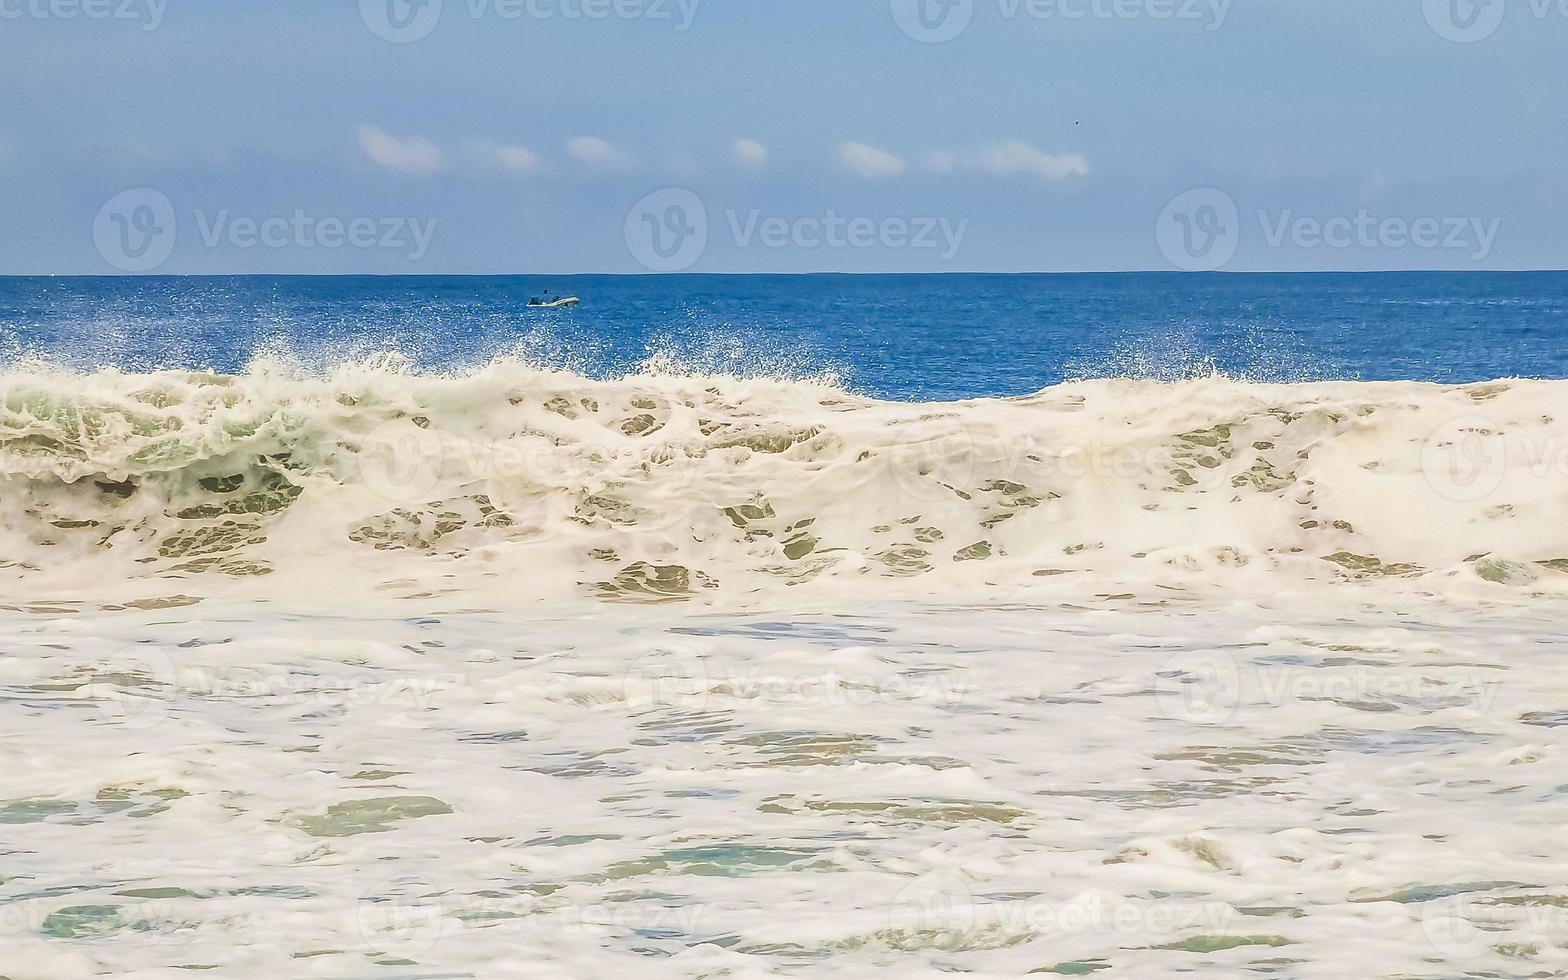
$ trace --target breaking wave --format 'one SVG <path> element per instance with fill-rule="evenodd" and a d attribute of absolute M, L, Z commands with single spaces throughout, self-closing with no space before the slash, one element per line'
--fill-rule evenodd
<path fill-rule="evenodd" d="M 29 595 L 79 598 L 157 579 L 182 595 L 232 589 L 298 596 L 471 597 L 475 606 L 538 600 L 765 602 L 785 588 L 829 602 L 909 596 L 1026 601 L 1037 595 L 1132 602 L 1228 589 L 1241 596 L 1341 583 L 1518 596 L 1562 593 L 1568 585 L 1568 432 L 1568 382 L 1512 381 L 1453 387 L 1409 382 L 1258 384 L 1217 377 L 1173 382 L 1102 380 L 1066 383 L 1023 398 L 915 404 L 860 398 L 827 381 L 784 380 L 653 372 L 604 381 L 503 358 L 460 377 L 422 374 L 390 355 L 312 373 L 261 360 L 242 374 L 71 372 L 33 363 L 0 370 L 0 578 L 27 581 Z"/>

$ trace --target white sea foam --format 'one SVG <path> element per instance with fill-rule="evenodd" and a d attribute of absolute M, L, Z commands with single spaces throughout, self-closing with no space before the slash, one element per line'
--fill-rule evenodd
<path fill-rule="evenodd" d="M 1556 845 L 1565 752 L 1560 619 L 1535 611 L 1465 609 L 1431 597 L 1396 609 L 1297 602 L 988 608 L 897 605 L 782 620 L 621 609 L 613 617 L 536 619 L 500 610 L 407 617 L 295 616 L 261 603 L 217 601 L 176 609 L 0 615 L 7 739 L 0 743 L 0 823 L 8 846 L 0 918 L 0 954 L 8 977 L 169 976 L 198 966 L 217 976 L 932 976 L 956 970 L 994 976 L 1113 967 L 1136 976 L 1192 971 L 1227 976 L 1284 966 L 1295 976 L 1554 972 L 1565 965 L 1564 862 Z"/>
<path fill-rule="evenodd" d="M 655 373 L 602 382 L 504 360 L 462 377 L 422 376 L 385 357 L 308 375 L 265 361 L 244 374 L 77 375 L 33 369 L 0 375 L 0 484 L 4 490 L 3 568 L 37 598 L 87 598 L 86 563 L 96 584 L 122 591 L 128 582 L 191 581 L 194 592 L 312 597 L 324 583 L 377 594 L 399 581 L 513 601 L 682 600 L 716 606 L 766 604 L 780 596 L 1005 600 L 1161 589 L 1227 593 L 1358 584 L 1449 593 L 1557 594 L 1568 581 L 1568 526 L 1560 518 L 1568 471 L 1568 419 L 1560 419 L 1564 383 L 1516 381 L 1458 387 L 1408 383 L 1250 384 L 1217 377 L 1173 383 L 1115 380 L 1064 384 L 1025 398 L 934 404 L 880 402 L 848 394 L 829 383 Z"/>
<path fill-rule="evenodd" d="M 896 976 L 1065 974 L 1520 975 L 1568 970 L 1567 868 L 1555 845 L 1568 745 L 1561 643 L 1568 554 L 1563 383 L 1510 381 L 1460 387 L 1405 384 L 1081 381 L 1018 399 L 941 404 L 878 403 L 823 383 L 655 373 L 602 382 L 504 360 L 462 377 L 427 377 L 388 357 L 311 373 L 264 361 L 242 375 L 65 373 L 33 365 L 0 376 L 0 686 L 0 773 L 0 975 L 21 978 L 212 976 Z"/>

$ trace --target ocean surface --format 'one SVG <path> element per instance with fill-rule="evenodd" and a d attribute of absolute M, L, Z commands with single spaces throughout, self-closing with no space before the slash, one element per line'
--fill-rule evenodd
<path fill-rule="evenodd" d="M 506 353 L 602 379 L 637 371 L 655 357 L 688 372 L 797 377 L 834 373 L 849 390 L 884 400 L 933 400 L 1026 395 L 1066 380 L 1125 376 L 1174 381 L 1216 370 L 1248 380 L 1414 380 L 1461 383 L 1512 377 L 1568 378 L 1568 273 L 1213 274 L 1081 275 L 409 277 L 0 278 L 0 358 L 40 353 L 56 363 L 82 368 L 242 370 L 260 354 L 291 353 L 317 368 L 386 351 L 401 351 L 423 370 L 469 369 Z M 548 291 L 585 299 L 577 309 L 527 310 L 527 299 Z"/>
<path fill-rule="evenodd" d="M 1568 274 L 423 278 L 0 279 L 0 977 L 931 977 L 960 975 L 1533 977 L 1568 975 L 1568 786 Z M 525 309 L 545 289 L 583 298 L 572 310 Z"/>

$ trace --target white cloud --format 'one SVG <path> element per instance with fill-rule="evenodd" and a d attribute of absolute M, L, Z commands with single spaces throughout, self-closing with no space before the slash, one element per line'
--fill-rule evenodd
<path fill-rule="evenodd" d="M 584 136 L 570 139 L 565 146 L 568 154 L 591 169 L 599 171 L 631 170 L 633 162 L 630 157 L 618 151 L 605 140 L 595 137 Z"/>
<path fill-rule="evenodd" d="M 852 171 L 867 179 L 877 179 L 902 175 L 906 169 L 905 161 L 893 154 L 861 142 L 846 142 L 840 146 L 840 158 L 842 163 Z"/>
<path fill-rule="evenodd" d="M 936 174 L 976 173 L 994 176 L 1032 175 L 1048 181 L 1064 180 L 1076 176 L 1088 176 L 1091 171 L 1086 157 L 1076 154 L 1053 155 L 1045 153 L 1028 144 L 1014 140 L 986 147 L 978 152 L 959 153 L 945 150 L 932 151 L 924 155 L 921 162 L 926 171 Z"/>
<path fill-rule="evenodd" d="M 751 139 L 742 138 L 735 140 L 732 146 L 732 151 L 736 160 L 744 165 L 758 167 L 765 165 L 768 159 L 768 153 L 766 147 L 761 142 Z"/>
<path fill-rule="evenodd" d="M 1080 155 L 1057 155 L 1047 154 L 1027 144 L 1017 141 L 1008 142 L 984 149 L 975 160 L 975 168 L 983 173 L 1000 176 L 1032 174 L 1046 180 L 1061 180 L 1076 176 L 1087 176 L 1090 171 L 1086 159 Z"/>
<path fill-rule="evenodd" d="M 397 172 L 425 176 L 438 172 L 443 164 L 443 155 L 439 148 L 425 138 L 416 136 L 403 140 L 395 138 L 376 126 L 362 124 L 358 129 L 358 142 L 362 151 L 380 166 Z"/>
<path fill-rule="evenodd" d="M 496 151 L 497 159 L 506 170 L 516 173 L 531 175 L 541 173 L 544 169 L 543 162 L 539 156 L 529 149 L 519 146 L 501 146 Z"/>

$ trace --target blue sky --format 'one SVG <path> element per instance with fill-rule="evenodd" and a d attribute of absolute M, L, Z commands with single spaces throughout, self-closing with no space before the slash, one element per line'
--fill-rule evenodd
<path fill-rule="evenodd" d="M 1038 0 L 426 0 L 423 8 L 398 0 L 0 0 L 0 77 L 10 95 L 0 113 L 0 272 L 17 274 L 204 273 L 479 273 L 1231 269 L 1568 268 L 1568 5 L 1534 0 Z"/>

